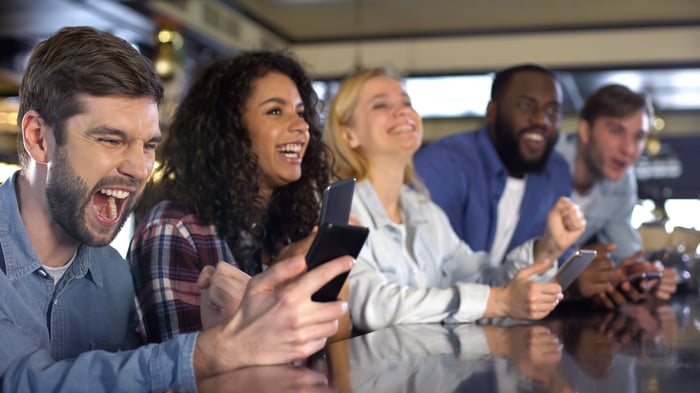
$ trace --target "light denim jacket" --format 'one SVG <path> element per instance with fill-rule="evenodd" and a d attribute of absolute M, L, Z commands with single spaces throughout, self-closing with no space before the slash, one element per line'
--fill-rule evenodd
<path fill-rule="evenodd" d="M 137 323 L 132 278 L 125 262 L 111 246 L 99 248 L 80 246 L 73 263 L 56 285 L 43 269 L 27 235 L 18 207 L 15 189 L 16 173 L 0 187 L 0 343 L 0 391 L 7 392 L 84 392 L 123 391 L 133 392 L 162 391 L 171 388 L 196 391 L 192 359 L 196 335 L 182 336 L 168 343 L 138 348 L 139 337 L 135 329 Z"/>
<path fill-rule="evenodd" d="M 354 325 L 361 330 L 376 330 L 393 324 L 425 322 L 469 322 L 480 318 L 485 310 L 489 294 L 489 285 L 504 286 L 519 270 L 533 263 L 533 240 L 528 241 L 508 254 L 503 264 L 491 261 L 488 254 L 481 252 L 474 252 L 454 233 L 444 212 L 426 196 L 406 186 L 401 187 L 400 200 L 409 247 L 423 274 L 424 286 L 419 287 L 413 263 L 405 258 L 402 249 L 401 233 L 391 223 L 370 182 L 366 180 L 357 184 L 352 211 L 361 224 L 370 228 L 370 234 L 350 275 L 350 310 Z M 557 268 L 553 268 L 542 277 L 551 277 Z"/>
<path fill-rule="evenodd" d="M 634 167 L 630 166 L 623 178 L 616 182 L 605 179 L 599 181 L 596 186 L 600 187 L 602 198 L 598 203 L 591 205 L 583 211 L 586 221 L 586 229 L 576 242 L 577 247 L 584 245 L 595 236 L 599 242 L 615 244 L 616 248 L 612 255 L 614 260 L 619 261 L 642 249 L 641 238 L 638 231 L 634 228 L 631 222 L 632 212 L 638 200 L 637 185 Z M 569 164 L 572 175 L 573 174 L 578 144 L 577 134 L 561 135 L 556 148 L 564 157 Z M 573 202 L 578 202 L 574 192 Z"/>

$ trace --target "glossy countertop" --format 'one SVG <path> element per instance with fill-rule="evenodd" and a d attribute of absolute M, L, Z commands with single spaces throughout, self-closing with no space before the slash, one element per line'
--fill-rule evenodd
<path fill-rule="evenodd" d="M 443 325 L 439 324 L 400 325 L 358 336 L 333 344 L 302 365 L 259 367 L 240 370 L 200 383 L 199 390 L 203 392 L 613 392 L 700 392 L 700 301 L 697 296 L 674 297 L 669 303 L 652 306 L 645 304 L 625 306 L 615 312 L 593 311 L 579 304 L 564 305 L 544 321 L 488 320 L 478 324 Z"/>

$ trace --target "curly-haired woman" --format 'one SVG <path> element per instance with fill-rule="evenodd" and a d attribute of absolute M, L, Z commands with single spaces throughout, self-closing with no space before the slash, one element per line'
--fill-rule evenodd
<path fill-rule="evenodd" d="M 318 221 L 321 192 L 329 182 L 331 171 L 327 149 L 322 141 L 322 131 L 317 110 L 318 99 L 305 72 L 296 60 L 284 52 L 256 51 L 214 62 L 193 83 L 178 109 L 162 147 L 161 164 L 147 189 L 141 209 L 150 212 L 141 222 L 132 241 L 129 256 L 149 341 L 163 341 L 178 333 L 202 329 L 199 305 L 200 291 L 197 282 L 200 271 L 223 260 L 250 275 L 258 273 L 283 254 L 299 253 L 300 244 L 307 245 L 313 228 Z"/>

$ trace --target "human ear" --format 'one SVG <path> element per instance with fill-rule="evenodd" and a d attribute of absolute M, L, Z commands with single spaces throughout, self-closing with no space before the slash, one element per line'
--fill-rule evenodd
<path fill-rule="evenodd" d="M 583 119 L 579 119 L 578 127 L 578 131 L 579 143 L 582 144 L 588 144 L 588 143 L 590 139 L 590 135 L 592 131 L 591 126 L 587 120 Z"/>
<path fill-rule="evenodd" d="M 34 110 L 30 110 L 25 113 L 21 122 L 21 127 L 23 146 L 26 152 L 38 163 L 44 164 L 48 162 L 49 148 L 47 137 L 49 133 L 53 139 L 52 129 L 46 123 L 44 119 Z"/>
<path fill-rule="evenodd" d="M 489 125 L 494 125 L 496 116 L 497 112 L 497 105 L 492 99 L 488 104 L 486 110 L 486 120 Z"/>
<path fill-rule="evenodd" d="M 347 145 L 352 149 L 356 149 L 360 146 L 360 142 L 358 137 L 353 129 L 347 126 L 342 126 L 341 133 L 342 136 Z"/>

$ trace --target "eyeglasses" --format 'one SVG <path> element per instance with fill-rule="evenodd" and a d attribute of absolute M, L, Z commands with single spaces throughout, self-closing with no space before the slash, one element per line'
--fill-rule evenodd
<path fill-rule="evenodd" d="M 547 105 L 543 108 L 538 105 L 534 99 L 526 98 L 521 98 L 516 103 L 516 108 L 524 115 L 531 117 L 538 115 L 541 110 L 547 119 L 551 121 L 558 121 L 562 116 L 560 105 L 555 103 Z"/>

